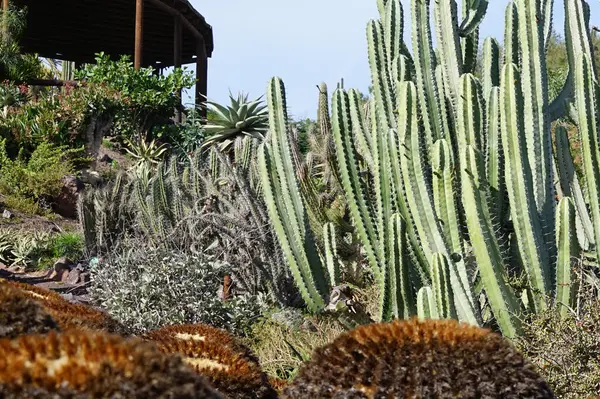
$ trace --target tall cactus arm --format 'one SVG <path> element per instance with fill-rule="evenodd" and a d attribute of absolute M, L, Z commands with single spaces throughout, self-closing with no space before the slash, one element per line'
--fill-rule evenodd
<path fill-rule="evenodd" d="M 429 151 L 431 151 L 434 141 L 443 137 L 441 114 L 439 104 L 440 99 L 439 90 L 436 84 L 435 72 L 437 64 L 432 47 L 432 38 L 430 24 L 430 0 L 411 0 L 412 8 L 412 38 L 416 76 L 416 82 L 419 93 L 420 114 L 422 115 L 425 132 L 425 144 L 427 159 L 430 157 Z"/>
<path fill-rule="evenodd" d="M 385 47 L 388 63 L 388 72 L 390 76 L 394 76 L 392 69 L 392 61 L 402 55 L 406 57 L 411 57 L 404 41 L 404 12 L 400 0 L 388 0 L 386 6 L 385 18 L 383 21 Z"/>
<path fill-rule="evenodd" d="M 574 119 L 570 111 L 572 110 L 571 103 L 574 97 L 574 71 L 576 67 L 576 57 L 583 53 L 588 55 L 594 64 L 595 59 L 592 48 L 589 25 L 589 5 L 583 0 L 565 0 L 565 34 L 568 63 L 569 63 L 569 72 L 565 84 L 556 99 L 554 99 L 550 105 L 548 110 L 551 120 L 556 120 L 563 117 L 568 116 Z"/>
<path fill-rule="evenodd" d="M 460 235 L 459 221 L 456 200 L 456 194 L 454 190 L 454 176 L 456 168 L 451 156 L 450 147 L 446 140 L 440 139 L 434 145 L 432 161 L 433 175 L 433 196 L 436 213 L 441 222 L 445 237 L 447 238 L 448 245 L 452 253 L 461 254 L 463 241 Z"/>
<path fill-rule="evenodd" d="M 575 71 L 575 102 L 578 113 L 578 127 L 582 144 L 583 166 L 586 185 L 589 197 L 589 205 L 591 209 L 596 244 L 600 242 L 600 160 L 599 123 L 597 113 L 600 95 L 597 82 L 594 78 L 592 64 L 590 57 L 585 54 L 581 54 L 578 60 Z M 600 260 L 600 251 L 596 251 L 598 257 Z"/>
<path fill-rule="evenodd" d="M 502 223 L 508 207 L 506 189 L 504 175 L 504 159 L 501 138 L 500 95 L 500 87 L 493 87 L 490 92 L 487 107 L 488 114 L 487 123 L 487 137 L 486 166 L 487 178 L 490 189 L 490 202 L 491 214 L 495 218 L 494 222 L 498 223 Z"/>
<path fill-rule="evenodd" d="M 303 298 L 309 309 L 315 312 L 325 308 L 325 302 L 318 290 L 310 273 L 310 267 L 306 258 L 300 249 L 301 244 L 295 241 L 299 238 L 291 231 L 292 225 L 289 215 L 293 212 L 287 210 L 282 203 L 277 204 L 277 200 L 282 202 L 282 193 L 276 168 L 271 158 L 270 151 L 267 146 L 267 142 L 259 147 L 258 161 L 262 179 L 263 193 L 265 197 L 265 202 L 271 222 L 277 235 L 278 241 L 283 252 L 295 282 Z"/>
<path fill-rule="evenodd" d="M 440 318 L 436 303 L 434 296 L 433 291 L 428 285 L 427 287 L 423 287 L 418 291 L 417 298 L 417 314 L 420 319 L 438 319 Z"/>
<path fill-rule="evenodd" d="M 395 302 L 396 316 L 399 318 L 408 318 L 416 314 L 416 305 L 414 292 L 410 280 L 410 274 L 411 267 L 408 254 L 407 229 L 407 224 L 400 214 L 396 213 L 391 216 L 390 223 L 390 239 L 394 241 L 391 247 L 390 259 L 394 261 L 389 264 L 393 266 L 389 272 L 389 281 L 394 283 L 394 290 L 389 290 L 393 295 L 391 299 Z"/>
<path fill-rule="evenodd" d="M 432 286 L 434 297 L 440 317 L 456 319 L 456 311 L 454 303 L 453 293 L 450 281 L 450 265 L 448 259 L 443 254 L 435 253 L 432 259 Z"/>
<path fill-rule="evenodd" d="M 532 175 L 533 191 L 537 212 L 539 216 L 545 239 L 540 243 L 545 252 L 553 253 L 554 243 L 552 239 L 554 227 L 555 209 L 554 189 L 552 181 L 552 145 L 549 119 L 546 110 L 548 106 L 548 85 L 544 47 L 543 22 L 537 22 L 540 18 L 539 9 L 540 0 L 521 0 L 517 2 L 519 22 L 519 45 L 522 54 L 521 63 L 521 83 L 523 96 L 524 114 L 524 123 L 523 127 L 526 139 L 528 157 Z"/>
<path fill-rule="evenodd" d="M 393 190 L 396 194 L 396 206 L 404 221 L 411 227 L 407 229 L 407 234 L 418 269 L 421 279 L 426 284 L 430 279 L 430 272 L 429 261 L 425 255 L 425 251 L 417 234 L 418 230 L 413 228 L 414 222 L 409 210 L 409 206 L 407 196 L 407 191 L 404 186 L 404 181 L 401 170 L 401 164 L 399 146 L 397 135 L 393 130 L 389 135 L 390 143 L 388 147 L 390 152 L 390 160 L 392 175 Z"/>
<path fill-rule="evenodd" d="M 483 93 L 485 100 L 489 99 L 490 93 L 493 87 L 500 87 L 500 73 L 501 68 L 500 64 L 501 60 L 500 53 L 500 47 L 496 39 L 489 37 L 484 40 L 483 49 Z"/>
<path fill-rule="evenodd" d="M 389 0 L 377 0 L 377 6 L 381 19 L 385 19 L 386 4 Z"/>
<path fill-rule="evenodd" d="M 393 114 L 394 108 L 394 102 L 392 98 L 393 90 L 390 79 L 391 59 L 389 62 L 390 67 L 388 69 L 388 59 L 385 50 L 385 45 L 383 29 L 381 22 L 377 20 L 372 20 L 368 22 L 367 31 L 367 36 L 369 61 L 376 105 L 374 110 L 376 119 L 380 127 L 384 129 L 393 128 L 395 124 L 395 119 Z"/>
<path fill-rule="evenodd" d="M 354 89 L 352 89 L 348 92 L 350 104 L 350 111 L 351 123 L 353 130 L 352 134 L 354 137 L 357 153 L 362 157 L 372 171 L 374 168 L 374 162 L 372 152 L 373 143 L 372 142 L 372 137 L 369 133 L 361 107 L 361 95 L 359 91 Z M 372 97 L 371 101 L 376 102 Z"/>
<path fill-rule="evenodd" d="M 377 253 L 378 243 L 378 233 L 373 216 L 370 211 L 364 186 L 360 174 L 355 151 L 353 128 L 350 113 L 350 103 L 347 92 L 338 88 L 334 93 L 332 99 L 332 122 L 334 139 L 336 146 L 336 156 L 342 184 L 348 204 L 351 216 L 366 253 L 367 259 L 372 269 L 376 281 L 382 293 L 385 287 L 384 272 L 380 269 L 384 263 L 380 263 Z M 380 317 L 383 311 L 383 294 L 380 300 Z"/>
<path fill-rule="evenodd" d="M 556 236 L 558 251 L 557 263 L 556 299 L 557 304 L 560 305 L 560 313 L 561 317 L 566 318 L 570 313 L 570 309 L 576 308 L 577 276 L 574 269 L 574 265 L 580 256 L 580 251 L 575 234 L 575 207 L 572 200 L 568 197 L 563 197 L 559 203 L 557 211 L 556 226 Z"/>
<path fill-rule="evenodd" d="M 457 5 L 455 0 L 439 0 L 434 3 L 434 12 L 436 31 L 436 36 L 439 42 L 438 47 L 440 51 L 440 61 L 445 73 L 447 90 L 454 105 L 457 100 L 456 98 L 459 78 L 463 68 L 463 64 L 458 27 L 458 20 Z"/>
<path fill-rule="evenodd" d="M 419 236 L 424 247 L 425 254 L 431 259 L 434 253 L 439 252 L 451 259 L 451 255 L 443 237 L 440 224 L 435 212 L 433 203 L 425 181 L 423 161 L 420 154 L 419 128 L 417 119 L 416 104 L 416 90 L 412 82 L 404 82 L 401 86 L 401 95 L 399 101 L 398 137 L 400 146 L 401 173 L 408 203 Z M 463 257 L 451 264 L 451 280 L 456 302 L 457 311 L 460 319 L 473 324 L 479 324 L 478 313 L 469 281 L 467 275 Z"/>
<path fill-rule="evenodd" d="M 463 59 L 463 69 L 460 73 L 475 73 L 475 69 L 477 65 L 477 59 L 479 48 L 479 25 L 487 7 L 486 3 L 482 14 L 480 14 L 475 18 L 475 22 L 471 24 L 468 34 L 465 32 L 462 34 L 461 43 Z M 462 0 L 462 11 L 463 21 L 469 20 L 469 16 L 477 13 L 477 11 L 484 1 L 487 3 L 487 0 Z"/>
<path fill-rule="evenodd" d="M 307 304 L 312 310 L 318 310 L 322 308 L 324 300 L 328 293 L 328 286 L 324 268 L 318 253 L 312 234 L 308 227 L 308 219 L 296 178 L 297 172 L 294 164 L 288 135 L 289 131 L 285 97 L 285 89 L 281 79 L 274 77 L 269 81 L 268 95 L 270 134 L 267 141 L 268 148 L 262 148 L 261 153 L 260 165 L 264 193 L 270 217 L 291 270 Z"/>
<path fill-rule="evenodd" d="M 334 223 L 330 222 L 323 225 L 323 234 L 325 253 L 325 258 L 331 287 L 337 287 L 340 283 L 340 271 L 339 262 L 336 245 L 336 232 Z"/>
<path fill-rule="evenodd" d="M 502 143 L 506 162 L 505 167 L 507 190 L 509 195 L 511 214 L 519 246 L 519 251 L 527 272 L 531 288 L 536 291 L 536 310 L 542 310 L 546 308 L 545 296 L 551 289 L 549 270 L 550 265 L 548 252 L 544 249 L 543 234 L 535 205 L 533 193 L 533 186 L 523 133 L 523 97 L 521 91 L 521 80 L 515 64 L 504 65 L 501 86 Z"/>
<path fill-rule="evenodd" d="M 585 249 L 587 248 L 587 243 L 594 244 L 595 242 L 594 229 L 580 183 L 575 168 L 571 154 L 567 131 L 564 126 L 557 126 L 555 133 L 555 137 L 556 143 L 555 147 L 556 163 L 561 188 L 564 196 L 571 197 L 575 205 L 578 222 L 581 226 L 584 233 L 584 237 L 580 238 L 580 246 Z"/>
<path fill-rule="evenodd" d="M 503 63 L 504 65 L 512 63 L 516 65 L 520 65 L 520 57 L 518 37 L 519 29 L 519 23 L 517 7 L 513 1 L 512 1 L 507 4 L 505 12 L 505 21 L 504 44 L 504 56 Z"/>
<path fill-rule="evenodd" d="M 542 0 L 540 7 L 541 7 L 540 13 L 543 18 L 544 22 L 543 29 L 543 35 L 545 46 L 547 48 L 552 31 L 553 25 L 553 12 L 554 0 Z"/>
<path fill-rule="evenodd" d="M 470 0 L 470 4 L 467 10 L 466 15 L 460 26 L 460 32 L 461 36 L 465 37 L 471 35 L 478 27 L 483 20 L 487 10 L 489 4 L 488 0 Z M 465 5 L 463 2 L 463 6 Z"/>

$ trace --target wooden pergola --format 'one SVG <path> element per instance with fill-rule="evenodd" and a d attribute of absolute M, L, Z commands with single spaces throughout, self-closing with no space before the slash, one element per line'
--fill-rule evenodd
<path fill-rule="evenodd" d="M 43 57 L 72 61 L 78 65 L 95 62 L 95 53 L 103 52 L 116 60 L 122 55 L 132 55 L 136 68 L 151 66 L 160 69 L 192 63 L 196 63 L 196 104 L 204 103 L 207 92 L 208 59 L 212 56 L 214 46 L 212 28 L 201 14 L 186 0 L 10 0 L 16 7 L 27 7 L 27 27 L 19 42 L 24 53 L 36 53 Z M 2 0 L 3 10 L 9 6 L 9 0 Z"/>

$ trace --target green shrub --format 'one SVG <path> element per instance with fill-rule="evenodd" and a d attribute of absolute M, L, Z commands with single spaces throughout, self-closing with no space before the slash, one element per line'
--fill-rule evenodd
<path fill-rule="evenodd" d="M 121 94 L 122 102 L 115 116 L 115 130 L 123 136 L 128 137 L 141 132 L 149 132 L 153 126 L 164 123 L 173 116 L 177 101 L 177 94 L 179 90 L 191 87 L 195 81 L 192 73 L 183 69 L 177 68 L 167 76 L 155 76 L 153 68 L 142 68 L 138 70 L 134 68 L 129 56 L 123 56 L 117 61 L 110 60 L 109 56 L 99 53 L 96 58 L 96 64 L 88 64 L 82 69 L 75 72 L 75 79 L 84 80 L 89 84 L 103 84 Z"/>
<path fill-rule="evenodd" d="M 84 244 L 82 235 L 74 232 L 68 232 L 56 235 L 52 238 L 51 249 L 52 257 L 55 259 L 62 257 L 66 257 L 74 261 L 79 259 L 82 257 L 84 249 Z"/>
<path fill-rule="evenodd" d="M 90 123 L 99 119 L 104 120 L 109 124 L 120 103 L 120 94 L 106 85 L 96 84 L 77 85 L 77 87 L 69 85 L 44 94 L 39 100 L 27 102 L 22 101 L 14 103 L 12 107 L 7 108 L 5 118 L 0 119 L 0 133 L 6 140 L 6 151 L 11 158 L 15 158 L 21 150 L 28 156 L 42 143 L 51 143 L 57 146 L 67 146 L 71 148 L 78 148 L 85 144 L 85 133 Z M 19 89 L 24 92 L 27 87 L 23 86 Z"/>
<path fill-rule="evenodd" d="M 40 202 L 52 198 L 60 192 L 61 186 L 61 180 L 65 175 L 74 173 L 74 166 L 71 158 L 76 151 L 61 147 L 57 147 L 47 143 L 42 143 L 34 150 L 29 159 L 25 158 L 23 150 L 15 160 L 10 159 L 6 151 L 6 139 L 0 139 L 0 193 L 4 194 L 12 205 L 22 204 L 18 210 L 31 213 L 41 213 Z M 36 207 L 32 204 L 37 204 L 36 212 L 32 212 Z"/>
<path fill-rule="evenodd" d="M 106 258 L 91 268 L 92 285 L 90 292 L 93 298 L 117 320 L 135 332 L 142 332 L 170 324 L 203 323 L 220 328 L 224 328 L 233 333 L 244 334 L 260 313 L 260 298 L 255 296 L 236 296 L 226 301 L 219 300 L 217 293 L 225 275 L 231 271 L 226 265 L 209 261 L 200 257 L 160 249 L 154 250 L 146 248 L 140 241 L 128 244 L 131 249 L 122 251 Z"/>

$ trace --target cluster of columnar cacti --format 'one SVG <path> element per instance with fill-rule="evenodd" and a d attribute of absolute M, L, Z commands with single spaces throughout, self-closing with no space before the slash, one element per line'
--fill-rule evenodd
<path fill-rule="evenodd" d="M 565 24 L 570 74 L 560 95 L 550 104 L 544 50 L 552 29 L 553 0 L 513 0 L 507 5 L 503 52 L 494 38 L 484 40 L 481 76 L 475 74 L 480 24 L 486 13 L 488 0 L 462 1 L 462 18 L 455 0 L 410 0 L 412 52 L 404 41 L 404 10 L 401 0 L 377 0 L 381 18 L 367 23 L 368 53 L 373 89 L 368 115 L 364 114 L 359 91 L 339 88 L 332 95 L 331 115 L 336 171 L 358 237 L 381 294 L 379 318 L 405 318 L 418 313 L 428 317 L 455 318 L 477 325 L 490 322 L 492 317 L 505 335 L 514 336 L 521 332 L 520 317 L 524 311 L 543 311 L 552 299 L 567 309 L 576 303 L 573 261 L 600 239 L 600 146 L 597 115 L 598 95 L 590 38 L 589 9 L 586 0 L 565 0 Z M 259 155 L 269 212 L 291 270 L 309 307 L 319 310 L 326 300 L 328 282 L 336 280 L 330 257 L 319 258 L 307 222 L 311 202 L 302 201 L 290 152 L 284 85 L 278 77 L 269 83 L 270 134 Z M 587 203 L 576 175 L 564 130 L 558 129 L 553 152 L 551 121 L 570 116 L 577 124 L 581 139 Z M 437 44 L 434 49 L 430 22 L 432 10 Z M 522 276 L 528 281 L 523 287 L 511 283 Z"/>

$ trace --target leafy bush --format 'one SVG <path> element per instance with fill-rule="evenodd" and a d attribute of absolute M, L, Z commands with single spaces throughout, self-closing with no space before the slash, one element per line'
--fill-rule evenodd
<path fill-rule="evenodd" d="M 117 61 L 110 60 L 109 56 L 99 53 L 96 58 L 96 64 L 88 64 L 83 68 L 75 72 L 75 79 L 84 80 L 89 84 L 103 84 L 121 94 L 122 102 L 115 117 L 115 127 L 117 132 L 126 137 L 142 132 L 149 132 L 153 126 L 162 124 L 172 117 L 177 103 L 177 94 L 179 90 L 191 87 L 195 81 L 192 73 L 177 67 L 171 74 L 164 76 L 156 76 L 152 67 L 135 70 L 129 56 L 123 56 Z"/>
<path fill-rule="evenodd" d="M 559 313 L 553 309 L 547 311 L 537 316 L 527 324 L 524 336 L 517 341 L 517 346 L 529 360 L 539 368 L 541 374 L 553 389 L 558 398 L 574 398 L 595 397 L 600 391 L 600 299 L 593 299 L 586 303 L 580 312 L 572 317 L 561 319 Z"/>
<path fill-rule="evenodd" d="M 51 143 L 58 146 L 79 147 L 86 143 L 85 134 L 90 123 L 95 119 L 104 118 L 110 123 L 111 115 L 115 113 L 120 103 L 120 96 L 118 92 L 105 85 L 97 84 L 92 85 L 86 84 L 75 87 L 70 85 L 51 91 L 36 101 L 15 103 L 13 107 L 7 108 L 5 118 L 0 120 L 0 133 L 7 139 L 6 146 L 9 157 L 14 158 L 19 151 L 24 151 L 26 155 L 30 154 L 42 143 Z M 26 90 L 25 86 L 19 90 Z"/>
<path fill-rule="evenodd" d="M 180 162 L 189 162 L 189 156 L 196 152 L 201 146 L 205 136 L 203 120 L 197 109 L 188 109 L 186 119 L 180 124 L 164 125 L 155 130 L 155 135 L 163 141 L 169 144 Z"/>
<path fill-rule="evenodd" d="M 130 243 L 130 250 L 110 256 L 91 268 L 92 282 L 90 293 L 94 299 L 116 319 L 135 332 L 142 332 L 170 324 L 193 323 L 203 323 L 228 330 L 233 333 L 244 334 L 252 323 L 260 314 L 260 296 L 235 296 L 226 302 L 219 299 L 217 294 L 224 277 L 230 270 L 228 266 L 199 257 L 161 249 L 149 250 L 139 243 Z"/>
<path fill-rule="evenodd" d="M 53 259 L 56 259 L 62 257 L 66 257 L 74 261 L 81 258 L 84 250 L 84 244 L 82 235 L 74 232 L 68 232 L 56 235 L 52 238 L 50 247 Z"/>
<path fill-rule="evenodd" d="M 11 198 L 13 206 L 21 201 L 28 205 L 27 209 L 17 209 L 25 212 L 30 211 L 29 206 L 32 202 L 38 204 L 38 211 L 42 210 L 39 206 L 41 202 L 56 196 L 61 191 L 61 181 L 64 176 L 75 172 L 71 156 L 78 151 L 69 150 L 64 147 L 56 147 L 47 143 L 40 144 L 27 161 L 22 150 L 16 160 L 10 159 L 5 149 L 6 139 L 0 139 L 0 193 Z"/>

